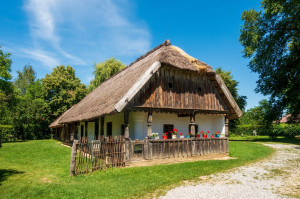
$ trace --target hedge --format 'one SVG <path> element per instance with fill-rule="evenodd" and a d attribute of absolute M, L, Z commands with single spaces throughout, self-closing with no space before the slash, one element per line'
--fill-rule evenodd
<path fill-rule="evenodd" d="M 295 137 L 296 135 L 300 135 L 300 125 L 299 123 L 297 124 L 273 124 L 269 126 L 265 126 L 259 125 L 256 126 L 256 131 L 257 135 L 267 135 L 273 137 L 280 136 L 291 137 Z M 236 128 L 231 130 L 230 133 L 236 135 L 253 135 L 254 126 L 252 125 L 237 125 Z"/>

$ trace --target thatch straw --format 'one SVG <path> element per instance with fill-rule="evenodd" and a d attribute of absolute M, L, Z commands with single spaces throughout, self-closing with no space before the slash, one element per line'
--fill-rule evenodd
<path fill-rule="evenodd" d="M 162 66 L 167 65 L 183 70 L 188 70 L 196 72 L 213 72 L 212 67 L 188 55 L 178 47 L 171 46 L 170 41 L 165 41 L 164 43 L 158 46 L 139 58 L 127 67 L 104 82 L 102 83 L 77 104 L 76 106 L 59 118 L 58 124 L 82 121 L 87 121 L 105 115 L 111 114 L 116 112 L 114 106 L 128 91 L 155 61 L 161 61 Z"/>

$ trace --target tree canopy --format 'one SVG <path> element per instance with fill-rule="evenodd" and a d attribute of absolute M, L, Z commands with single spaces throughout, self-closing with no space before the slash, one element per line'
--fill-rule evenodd
<path fill-rule="evenodd" d="M 244 48 L 243 52 L 245 57 L 250 59 L 249 67 L 254 72 L 259 74 L 256 91 L 261 93 L 270 97 L 269 103 L 272 107 L 272 111 L 268 113 L 267 117 L 270 122 L 279 118 L 282 114 L 284 110 L 288 110 L 295 118 L 300 111 L 300 78 L 299 74 L 300 68 L 300 0 L 262 0 L 261 4 L 262 9 L 258 11 L 251 9 L 243 12 L 242 17 L 244 23 L 241 29 L 240 42 Z"/>
<path fill-rule="evenodd" d="M 75 76 L 75 70 L 70 66 L 66 67 L 62 65 L 54 68 L 51 74 L 46 74 L 45 78 L 42 79 L 43 89 L 43 93 L 45 101 L 49 104 L 50 112 L 52 120 L 55 119 L 68 109 L 73 105 L 79 102 L 87 93 L 85 85 L 81 83 L 80 79 Z"/>
<path fill-rule="evenodd" d="M 10 81 L 12 77 L 10 73 L 11 71 L 11 65 L 12 61 L 10 58 L 11 53 L 4 53 L 1 49 L 1 45 L 0 47 L 0 124 L 6 124 L 10 123 L 10 118 L 11 114 L 8 113 L 10 113 L 10 109 L 13 105 L 14 97 L 14 91 L 12 82 Z"/>
<path fill-rule="evenodd" d="M 98 65 L 97 62 L 94 66 L 94 78 L 90 83 L 88 90 L 91 91 L 97 87 L 103 82 L 121 70 L 126 67 L 123 63 L 115 58 L 110 58 L 102 62 L 101 61 Z"/>

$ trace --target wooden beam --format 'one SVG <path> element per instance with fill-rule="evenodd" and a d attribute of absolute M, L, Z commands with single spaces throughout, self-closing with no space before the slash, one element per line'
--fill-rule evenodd
<path fill-rule="evenodd" d="M 225 120 L 225 137 L 229 137 L 229 125 L 228 127 L 229 123 L 229 120 L 226 115 Z"/>
<path fill-rule="evenodd" d="M 151 136 L 152 132 L 152 111 L 150 111 L 148 112 L 147 123 L 147 137 L 149 138 Z"/>
<path fill-rule="evenodd" d="M 72 148 L 71 156 L 70 169 L 70 176 L 74 176 L 75 174 L 75 167 L 76 157 L 78 145 L 78 140 L 74 140 Z"/>
<path fill-rule="evenodd" d="M 98 118 L 94 120 L 95 124 L 95 133 L 94 131 L 95 135 L 95 140 L 98 140 L 99 130 L 99 118 Z"/>
<path fill-rule="evenodd" d="M 129 139 L 129 112 L 130 111 L 126 110 L 124 112 L 124 135 L 125 139 Z"/>
<path fill-rule="evenodd" d="M 115 104 L 114 108 L 119 112 L 121 112 L 130 101 L 137 93 L 146 83 L 152 76 L 155 72 L 157 72 L 161 65 L 162 64 L 158 61 L 157 61 L 153 63 L 149 68 L 138 80 L 119 101 Z"/>
<path fill-rule="evenodd" d="M 191 137 L 195 137 L 195 113 L 192 113 L 190 116 L 190 121 L 191 133 Z"/>

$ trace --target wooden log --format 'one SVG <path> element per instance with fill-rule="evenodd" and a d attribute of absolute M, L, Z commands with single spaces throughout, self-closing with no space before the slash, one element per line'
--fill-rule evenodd
<path fill-rule="evenodd" d="M 125 129 L 124 135 L 125 139 L 129 139 L 129 112 L 130 111 L 126 110 L 124 112 L 124 131 Z"/>
<path fill-rule="evenodd" d="M 148 112 L 147 123 L 147 133 L 148 139 L 152 134 L 152 111 L 150 111 Z"/>
<path fill-rule="evenodd" d="M 225 120 L 225 137 L 229 138 L 227 137 L 229 137 L 229 121 L 226 115 Z"/>

